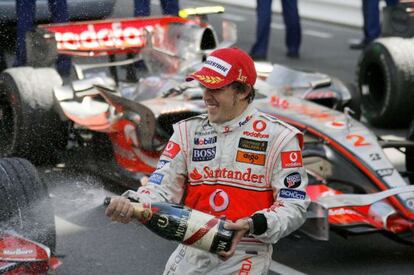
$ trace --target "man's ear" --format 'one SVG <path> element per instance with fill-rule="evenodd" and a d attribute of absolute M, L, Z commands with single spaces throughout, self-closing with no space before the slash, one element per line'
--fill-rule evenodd
<path fill-rule="evenodd" d="M 238 98 L 239 98 L 243 100 L 247 99 L 249 95 L 251 90 L 250 90 L 251 88 L 247 89 L 245 90 L 247 91 L 239 92 L 237 94 Z"/>

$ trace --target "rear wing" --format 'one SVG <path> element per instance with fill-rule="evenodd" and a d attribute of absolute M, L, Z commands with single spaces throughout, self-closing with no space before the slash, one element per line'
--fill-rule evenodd
<path fill-rule="evenodd" d="M 46 66 L 52 63 L 57 53 L 74 56 L 82 56 L 86 57 L 97 56 L 113 55 L 125 53 L 139 53 L 142 48 L 147 44 L 148 34 L 152 35 L 155 30 L 158 34 L 167 33 L 169 26 L 182 24 L 200 26 L 200 27 L 209 28 L 206 18 L 207 14 L 223 13 L 225 8 L 218 6 L 206 7 L 180 10 L 180 16 L 142 17 L 89 21 L 39 25 L 35 31 L 27 34 L 27 42 L 28 64 L 34 66 Z"/>
<path fill-rule="evenodd" d="M 61 54 L 83 56 L 92 56 L 109 55 L 121 53 L 137 52 L 146 45 L 146 32 L 152 32 L 156 29 L 160 30 L 164 29 L 171 24 L 195 24 L 189 20 L 180 17 L 168 16 L 163 17 L 141 17 L 125 19 L 119 19 L 96 21 L 89 21 L 73 23 L 38 25 L 40 35 L 47 39 L 52 39 L 56 44 L 57 52 Z"/>

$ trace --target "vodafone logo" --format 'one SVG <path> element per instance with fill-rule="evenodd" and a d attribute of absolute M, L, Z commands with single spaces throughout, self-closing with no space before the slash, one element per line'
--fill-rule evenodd
<path fill-rule="evenodd" d="M 295 162 L 298 160 L 298 153 L 296 152 L 291 152 L 289 155 L 290 161 Z"/>
<path fill-rule="evenodd" d="M 211 194 L 209 199 L 209 203 L 212 209 L 217 212 L 220 212 L 226 209 L 228 209 L 227 208 L 229 204 L 229 199 L 228 195 L 224 190 L 218 189 L 216 191 Z"/>
<path fill-rule="evenodd" d="M 163 155 L 171 159 L 173 159 L 180 151 L 180 146 L 178 144 L 171 141 L 169 141 L 165 148 L 165 149 L 162 155 Z"/>
<path fill-rule="evenodd" d="M 266 127 L 267 126 L 265 122 L 261 120 L 258 120 L 254 121 L 253 125 L 253 129 L 257 132 L 262 132 Z"/>
<path fill-rule="evenodd" d="M 130 26 L 126 27 L 123 27 L 121 22 L 114 22 L 108 27 L 103 27 L 98 29 L 92 24 L 87 25 L 86 29 L 78 33 L 72 32 L 55 32 L 55 38 L 57 42 L 57 46 L 58 50 L 87 50 L 111 48 L 134 47 L 140 47 L 144 46 L 146 41 L 144 28 L 138 28 Z M 153 28 L 148 26 L 147 26 L 147 28 Z"/>
<path fill-rule="evenodd" d="M 172 142 L 168 143 L 165 149 L 168 151 L 172 150 L 174 146 L 174 144 L 175 143 Z"/>
<path fill-rule="evenodd" d="M 289 168 L 302 167 L 303 165 L 301 152 L 299 151 L 288 151 L 286 152 L 282 152 L 281 155 L 282 168 Z"/>

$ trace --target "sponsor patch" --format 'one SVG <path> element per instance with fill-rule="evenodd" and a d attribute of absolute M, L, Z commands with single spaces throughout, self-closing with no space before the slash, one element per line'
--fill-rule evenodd
<path fill-rule="evenodd" d="M 267 148 L 268 142 L 266 141 L 261 141 L 248 139 L 244 138 L 240 138 L 239 143 L 239 148 L 257 151 L 260 151 L 265 152 Z"/>
<path fill-rule="evenodd" d="M 216 136 L 214 137 L 206 137 L 194 138 L 194 144 L 197 145 L 204 145 L 213 144 L 217 142 L 217 138 Z"/>
<path fill-rule="evenodd" d="M 257 132 L 244 131 L 243 134 L 243 135 L 251 137 L 260 138 L 269 138 L 269 134 L 264 134 Z"/>
<path fill-rule="evenodd" d="M 216 134 L 218 133 L 214 130 L 206 130 L 204 131 L 196 131 L 195 134 L 197 136 L 204 136 L 209 135 Z"/>
<path fill-rule="evenodd" d="M 266 158 L 266 155 L 264 154 L 260 154 L 242 151 L 238 150 L 237 152 L 236 161 L 244 163 L 248 163 L 251 164 L 264 166 Z"/>
<path fill-rule="evenodd" d="M 162 155 L 163 155 L 171 159 L 173 159 L 180 151 L 180 146 L 176 143 L 171 141 L 170 140 L 164 150 Z"/>
<path fill-rule="evenodd" d="M 158 185 L 162 182 L 164 175 L 159 173 L 154 173 L 150 176 L 149 181 L 150 182 Z"/>
<path fill-rule="evenodd" d="M 203 66 L 204 67 L 208 68 L 224 76 L 224 77 L 226 77 L 232 66 L 232 65 L 219 58 L 213 56 L 209 56 L 205 62 Z"/>
<path fill-rule="evenodd" d="M 301 182 L 301 177 L 300 173 L 296 172 L 295 172 L 286 176 L 284 180 L 284 185 L 289 188 L 295 188 L 300 186 Z"/>
<path fill-rule="evenodd" d="M 303 166 L 302 159 L 301 151 L 289 151 L 287 152 L 282 152 L 281 154 L 282 168 L 290 168 L 301 167 Z"/>
<path fill-rule="evenodd" d="M 254 121 L 253 125 L 253 129 L 257 132 L 263 132 L 261 131 L 265 130 L 266 126 L 267 126 L 265 121 L 261 120 L 258 120 Z"/>
<path fill-rule="evenodd" d="M 279 192 L 278 197 L 282 198 L 297 199 L 304 200 L 306 196 L 306 194 L 304 191 L 288 189 L 284 188 L 281 188 Z"/>
<path fill-rule="evenodd" d="M 160 169 L 164 167 L 168 162 L 169 164 L 169 161 L 165 160 L 159 160 L 158 164 L 157 165 L 156 169 Z"/>
<path fill-rule="evenodd" d="M 189 177 L 194 180 L 201 180 L 203 177 L 204 176 L 200 174 L 196 168 L 195 167 L 191 173 L 189 173 Z"/>
<path fill-rule="evenodd" d="M 393 174 L 394 168 L 384 168 L 386 169 L 382 169 L 376 170 L 376 172 L 380 177 L 384 177 L 391 176 Z"/>
<path fill-rule="evenodd" d="M 212 148 L 194 149 L 193 148 L 193 153 L 192 160 L 195 161 L 207 161 L 211 160 L 215 158 L 216 151 L 216 147 L 210 147 Z"/>
<path fill-rule="evenodd" d="M 228 179 L 232 179 L 246 182 L 261 183 L 259 184 L 264 183 L 264 175 L 252 173 L 252 169 L 251 168 L 247 168 L 247 169 L 243 171 L 237 170 L 230 170 L 226 168 L 220 168 L 212 169 L 208 166 L 204 166 L 203 170 L 205 179 L 215 179 L 219 178 Z"/>
<path fill-rule="evenodd" d="M 244 125 L 249 121 L 250 121 L 250 120 L 252 117 L 252 115 L 248 115 L 250 116 L 247 116 L 244 120 L 239 122 L 239 125 L 240 127 Z"/>

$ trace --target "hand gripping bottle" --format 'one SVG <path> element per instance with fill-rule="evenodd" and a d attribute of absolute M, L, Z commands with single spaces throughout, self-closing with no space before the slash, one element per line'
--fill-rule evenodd
<path fill-rule="evenodd" d="M 170 240 L 177 241 L 183 244 L 198 248 L 209 252 L 216 253 L 223 250 L 229 251 L 234 234 L 234 231 L 225 229 L 223 224 L 227 223 L 222 219 L 216 217 L 199 211 L 182 206 L 169 203 L 133 203 L 134 211 L 133 217 L 137 218 L 150 230 L 161 237 Z M 105 200 L 104 205 L 109 205 L 110 201 L 109 196 Z"/>

